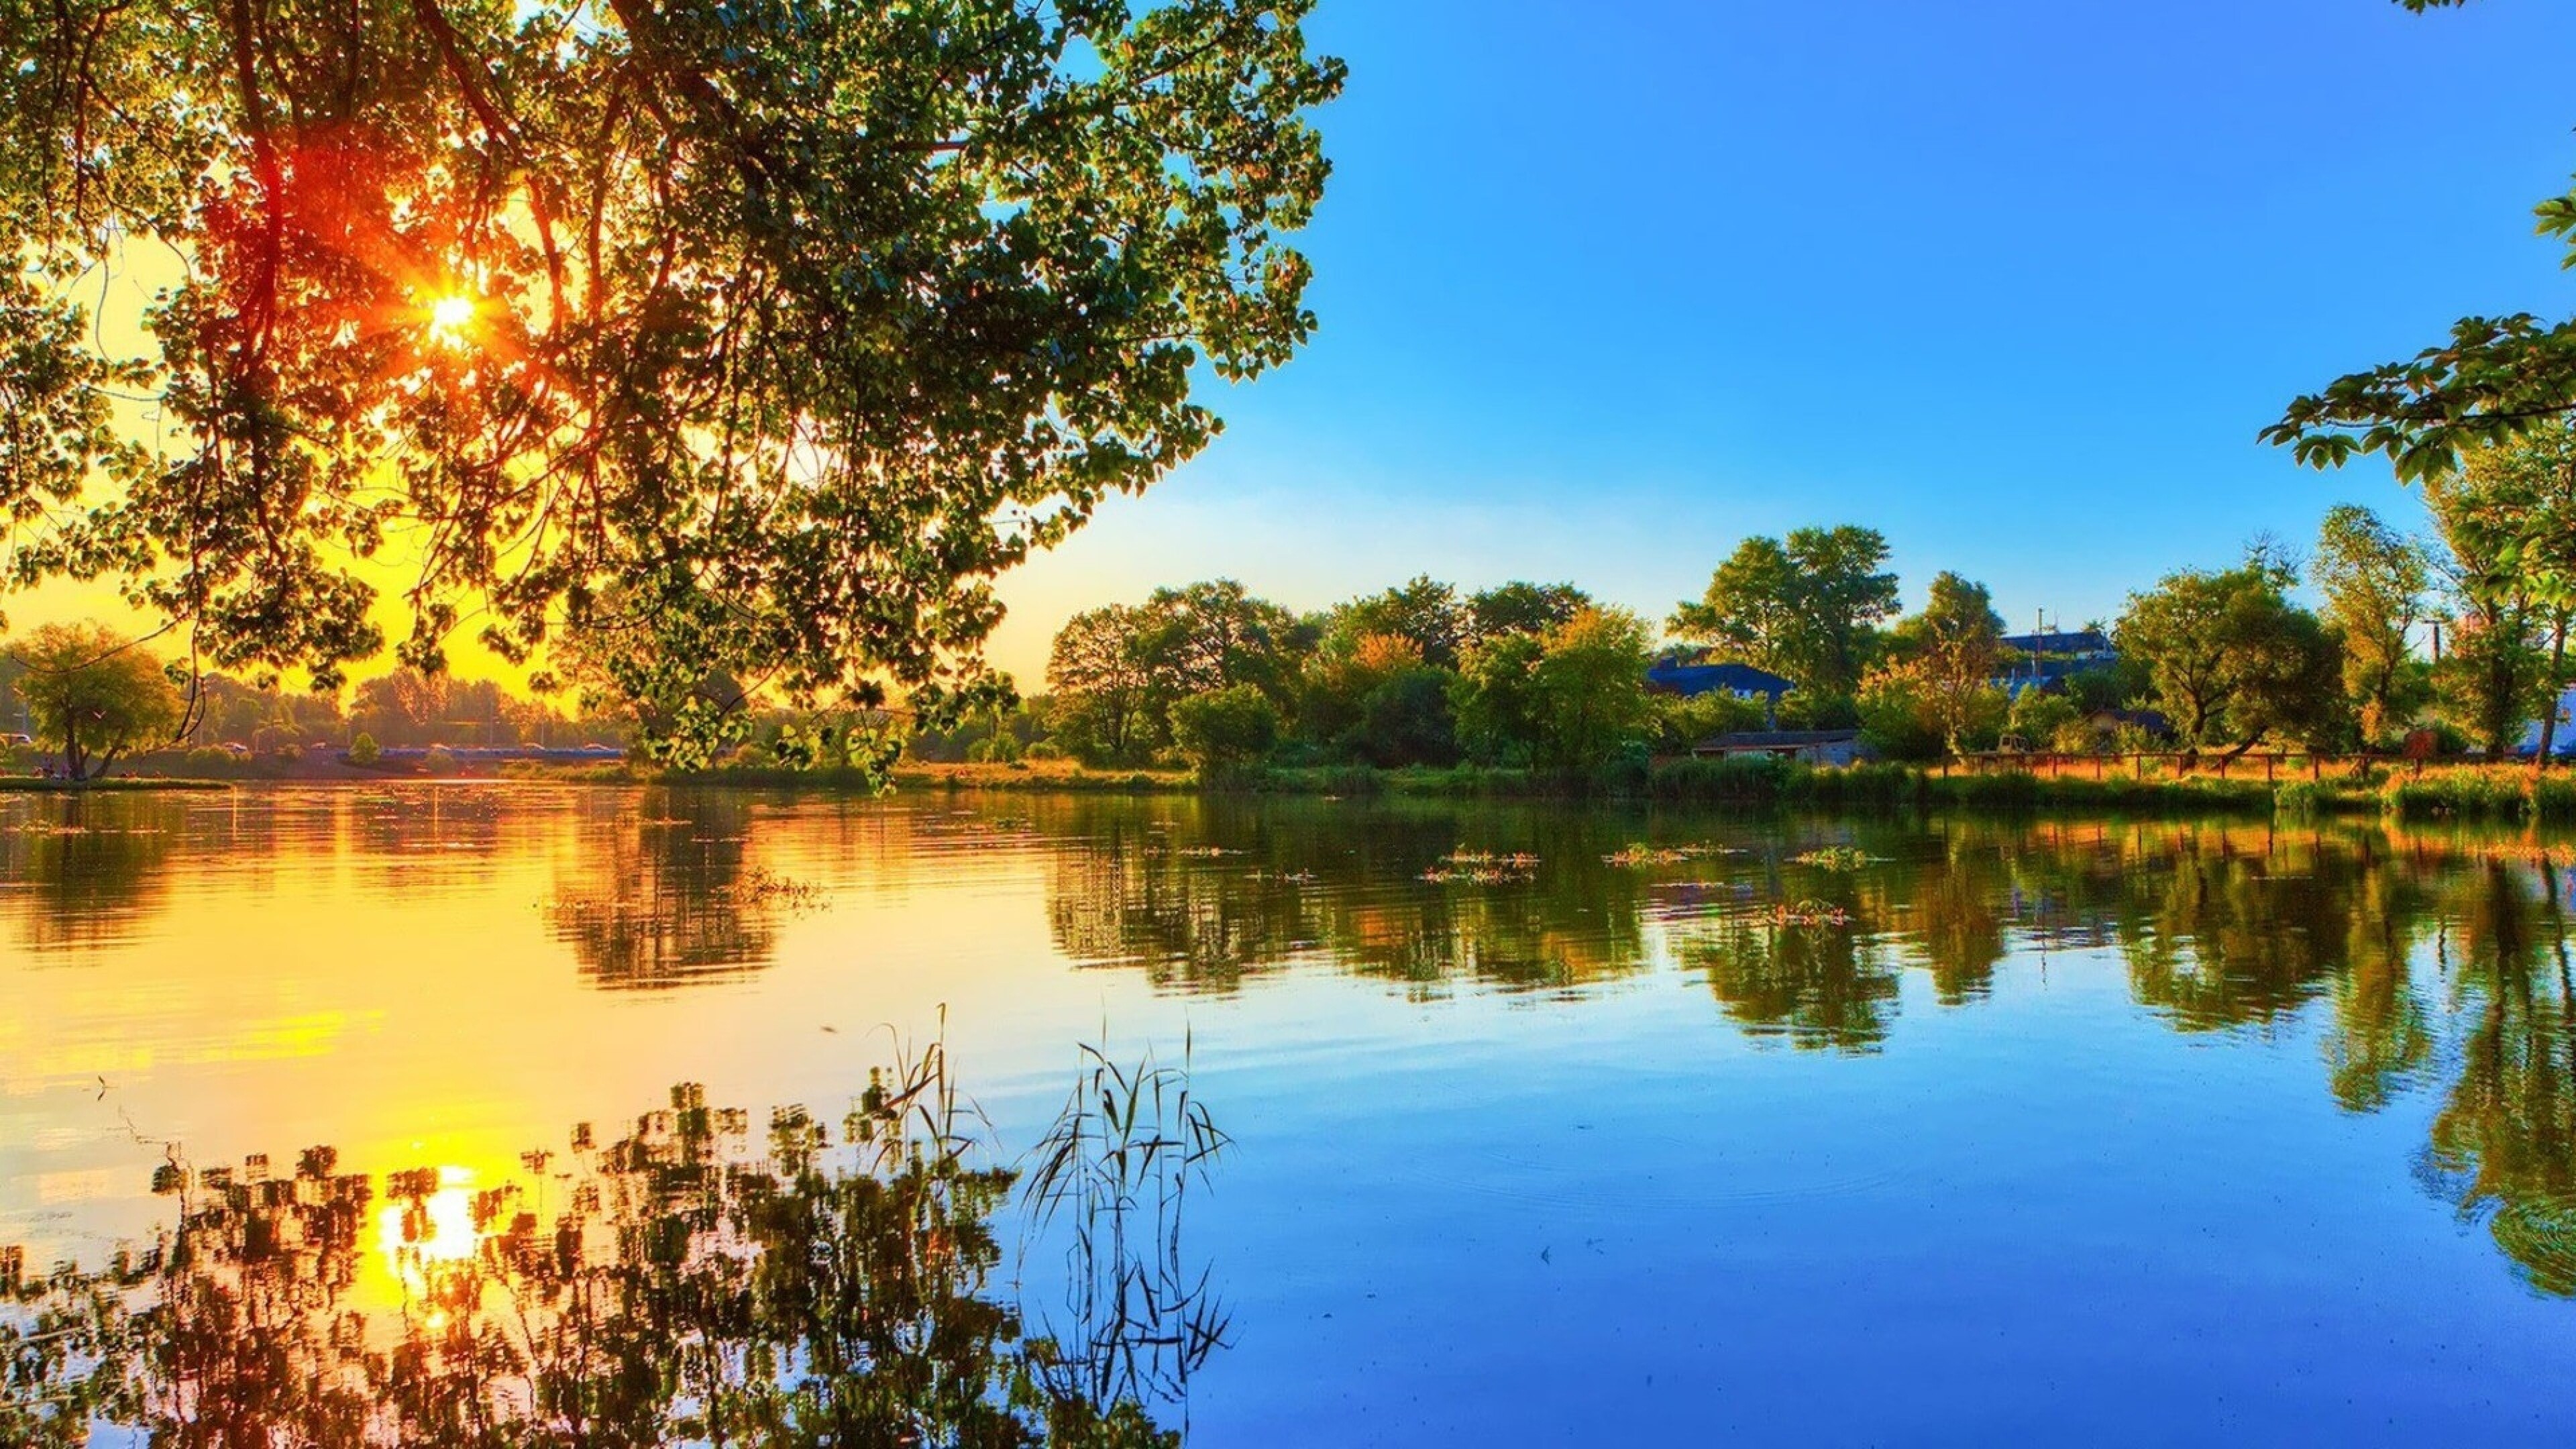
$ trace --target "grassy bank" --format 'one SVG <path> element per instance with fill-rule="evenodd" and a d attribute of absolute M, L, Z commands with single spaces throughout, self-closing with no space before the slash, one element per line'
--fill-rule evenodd
<path fill-rule="evenodd" d="M 1950 773 L 1909 765 L 1867 764 L 1840 769 L 1781 760 L 1749 759 L 1679 760 L 1582 777 L 1464 766 L 1447 769 L 1273 769 L 1237 773 L 1212 783 L 1218 788 L 1277 794 L 1517 799 L 1598 798 L 1753 808 L 2035 810 L 2320 815 L 2385 815 L 2409 819 L 2455 818 L 2478 821 L 2576 823 L 2576 775 L 2557 772 L 2536 782 L 2525 768 L 2462 766 L 2386 777 L 2321 781 L 2228 779 L 2204 775 L 2088 778 L 2005 771 Z"/>
<path fill-rule="evenodd" d="M 90 793 L 195 792 L 218 792 L 233 788 L 230 782 L 219 780 L 146 776 L 112 776 L 105 779 L 80 782 L 34 776 L 0 776 L 0 793 L 85 794 Z"/>

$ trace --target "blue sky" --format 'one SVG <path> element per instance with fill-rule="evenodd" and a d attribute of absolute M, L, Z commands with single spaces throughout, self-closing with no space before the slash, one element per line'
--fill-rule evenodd
<path fill-rule="evenodd" d="M 2387 0 L 1321 0 L 1311 37 L 1351 65 L 1347 95 L 1319 118 L 1337 171 L 1308 247 L 1321 330 L 1306 354 L 1255 385 L 1209 390 L 1229 430 L 1202 458 L 1010 579 L 995 660 L 1037 688 L 1048 637 L 1071 610 L 1200 577 L 1229 576 L 1287 604 L 1312 608 L 1425 571 L 1472 587 L 1513 577 L 1571 580 L 1660 620 L 1741 537 L 1813 523 L 1863 522 L 1887 533 L 1911 603 L 1943 567 L 1986 581 L 2016 628 L 2042 607 L 2071 625 L 2116 613 L 2125 594 L 2177 566 L 2226 562 L 2260 529 L 2307 541 L 2328 504 L 2360 500 L 2413 523 L 2420 505 L 2376 462 L 2318 475 L 2253 440 L 2294 393 L 2433 341 L 2462 313 L 2576 310 L 2554 245 L 2533 235 L 2530 208 L 2576 171 L 2576 7 L 2559 0 L 2482 0 L 2463 11 L 2412 17 Z"/>

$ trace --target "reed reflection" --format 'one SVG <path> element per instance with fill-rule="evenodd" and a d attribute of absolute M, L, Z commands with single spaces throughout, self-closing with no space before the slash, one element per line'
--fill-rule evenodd
<path fill-rule="evenodd" d="M 1180 1431 L 1160 1421 L 1184 1401 L 1190 1375 L 1226 1341 L 1204 1272 L 1184 1272 L 1180 1206 L 1223 1140 L 1177 1069 L 1100 1067 L 1077 1087 L 1078 1104 L 1115 1082 L 1132 1094 L 1114 1120 L 1096 1109 L 1057 1124 L 1028 1179 L 992 1160 L 936 1049 L 878 1074 L 838 1124 L 793 1107 L 772 1114 L 764 1132 L 687 1085 L 611 1141 L 576 1127 L 566 1153 L 530 1152 L 519 1179 L 474 1189 L 455 1170 L 419 1169 L 373 1179 L 315 1147 L 284 1173 L 257 1157 L 232 1170 L 164 1166 L 154 1186 L 175 1198 L 177 1221 L 160 1240 L 99 1270 L 32 1274 L 21 1255 L 0 1252 L 0 1443 L 76 1446 L 101 1425 L 170 1445 L 781 1445 L 1176 1446 Z M 1047 1228 L 1067 1217 L 1070 1314 L 1048 1314 L 1043 1335 L 1011 1294 L 1005 1214 Z"/>

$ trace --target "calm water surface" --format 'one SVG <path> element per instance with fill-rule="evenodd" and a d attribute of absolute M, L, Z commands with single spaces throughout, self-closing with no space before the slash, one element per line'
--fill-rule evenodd
<path fill-rule="evenodd" d="M 774 1108 L 801 1103 L 835 1143 L 871 1072 L 941 1042 L 983 1166 L 1034 1168 L 1087 1058 L 1175 1067 L 1229 1146 L 1124 1253 L 1167 1293 L 1123 1322 L 1130 1373 L 1103 1392 L 1192 1444 L 1830 1442 L 2576 1442 L 2576 1001 L 2567 931 L 2572 873 L 2524 840 L 2240 823 L 1773 820 L 1476 806 L 939 796 L 872 802 L 728 794 L 463 786 L 71 800 L 0 796 L 0 1234 L 33 1278 L 59 1259 L 97 1266 L 212 1202 L 213 1281 L 301 1284 L 264 1311 L 428 1322 L 419 1258 L 470 1256 L 511 1222 L 456 1205 L 507 1188 L 541 1226 L 569 1206 L 612 1219 L 829 1177 L 750 1173 Z M 1102 1260 L 1061 1250 L 1100 1222 L 949 1186 L 933 1231 L 897 1254 L 921 1322 L 977 1311 L 978 1350 L 1098 1328 Z M 686 1146 L 698 1121 L 732 1134 L 718 1188 Z M 681 1234 L 697 1248 L 758 1233 L 711 1207 Z M 368 1194 L 331 1237 L 316 1224 L 337 1180 Z M 611 1233 L 585 1251 L 651 1257 L 646 1235 Z M 163 1413 L 198 1412 L 207 1390 L 162 1386 Z"/>

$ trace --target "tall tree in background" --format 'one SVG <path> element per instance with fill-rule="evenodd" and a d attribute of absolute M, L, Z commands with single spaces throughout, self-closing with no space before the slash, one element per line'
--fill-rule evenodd
<path fill-rule="evenodd" d="M 1148 711 L 1153 681 L 1140 644 L 1148 624 L 1141 609 L 1114 604 L 1073 615 L 1054 637 L 1046 676 L 1054 710 L 1053 725 L 1076 751 L 1096 760 L 1130 761 L 1149 743 Z"/>
<path fill-rule="evenodd" d="M 1788 677 L 1812 697 L 1849 698 L 1869 660 L 1877 626 L 1898 612 L 1897 576 L 1884 570 L 1888 549 L 1885 537 L 1873 529 L 1846 526 L 1794 530 L 1783 540 L 1747 538 L 1715 572 L 1701 601 L 1679 605 L 1669 623 L 1676 635 L 1724 655 Z"/>
<path fill-rule="evenodd" d="M 1275 603 L 1253 596 L 1237 581 L 1222 579 L 1155 591 L 1142 609 L 1147 621 L 1139 646 L 1157 699 L 1165 708 L 1176 699 L 1247 684 L 1278 700 L 1285 697 L 1295 677 L 1300 629 L 1298 618 Z"/>
<path fill-rule="evenodd" d="M 1571 621 L 1582 610 L 1594 604 L 1587 592 L 1570 583 L 1544 584 L 1514 581 L 1475 593 L 1467 602 L 1468 640 L 1470 645 L 1487 643 L 1508 635 L 1542 635 Z"/>
<path fill-rule="evenodd" d="M 2204 747 L 2224 745 L 2231 759 L 2274 737 L 2308 738 L 2322 734 L 2333 718 L 2341 668 L 2333 636 L 2316 616 L 2289 603 L 2286 592 L 2295 579 L 2260 555 L 2231 571 L 2177 571 L 2146 593 L 2132 595 L 2114 633 L 2120 650 L 2145 665 L 2154 699 L 2179 733 L 2190 756 Z"/>
<path fill-rule="evenodd" d="M 2433 490 L 2443 496 L 2436 513 L 2447 513 L 2446 531 L 2470 535 L 2469 548 L 2489 560 L 2484 571 L 2519 595 L 2548 641 L 2535 706 L 2541 718 L 2533 768 L 2544 769 L 2555 744 L 2558 695 L 2567 683 L 2566 650 L 2571 613 L 2576 613 L 2576 427 L 2562 419 L 2540 424 L 2510 444 L 2472 451 L 2465 459 L 2461 486 Z"/>
<path fill-rule="evenodd" d="M 2548 640 L 2564 613 L 2555 605 L 2562 585 L 2547 570 L 2545 557 L 2564 545 L 2531 536 L 2534 530 L 2566 516 L 2547 501 L 2556 488 L 2547 442 L 2553 435 L 2545 431 L 2522 443 L 2472 452 L 2464 469 L 2427 482 L 2427 499 L 2445 549 L 2441 570 L 2460 611 L 2450 650 L 2435 672 L 2446 715 L 2492 755 L 2502 755 L 2517 743 L 2524 723 L 2543 707 L 2553 672 Z"/>
<path fill-rule="evenodd" d="M 1343 67 L 1306 52 L 1307 0 L 1169 0 L 1144 4 L 952 0 L 894 6 L 568 0 L 318 7 L 245 0 L 0 0 L 0 454 L 7 578 L 117 576 L 131 601 L 183 624 L 214 668 L 307 669 L 324 685 L 382 647 L 364 556 L 407 570 L 405 662 L 435 671 L 463 619 L 504 657 L 533 660 L 565 633 L 587 640 L 609 686 L 632 699 L 684 698 L 718 670 L 798 702 L 906 690 L 927 707 L 984 679 L 978 649 L 999 616 L 992 577 L 1077 528 L 1106 494 L 1145 487 L 1203 448 L 1220 424 L 1192 395 L 1197 377 L 1250 378 L 1288 359 L 1310 334 L 1306 260 L 1284 240 L 1307 222 L 1329 171 L 1306 115 L 1339 92 Z M 159 247 L 185 261 L 145 321 L 143 356 L 103 357 L 84 279 Z M 672 711 L 664 754 L 699 759 L 742 724 L 741 712 Z M 120 442 L 110 397 L 140 397 L 166 430 L 152 451 Z"/>
<path fill-rule="evenodd" d="M 1530 676 L 1534 762 L 1574 772 L 1605 766 L 1645 736 L 1652 718 L 1652 703 L 1643 684 L 1652 644 L 1652 629 L 1641 619 L 1623 608 L 1588 607 L 1548 634 Z"/>
<path fill-rule="evenodd" d="M 1890 632 L 1889 643 L 1895 658 L 1871 676 L 1863 694 L 1876 696 L 1883 715 L 1889 703 L 1901 699 L 1923 728 L 1954 755 L 1965 749 L 1969 733 L 2000 725 L 2009 702 L 1993 682 L 1999 670 L 2003 621 L 1992 607 L 1989 589 L 1946 570 L 1934 578 L 1924 610 L 1905 619 Z"/>
<path fill-rule="evenodd" d="M 78 782 L 104 777 L 119 757 L 169 743 L 184 714 L 181 699 L 159 660 L 133 640 L 99 624 L 40 626 L 6 651 L 23 670 L 18 683 L 40 742 L 62 753 L 68 778 Z"/>
<path fill-rule="evenodd" d="M 2325 618 L 2339 633 L 2343 647 L 2342 681 L 2365 744 L 2384 744 L 2408 722 L 2420 696 L 2410 644 L 2410 630 L 2424 615 L 2431 574 L 2422 547 L 2394 531 L 2366 507 L 2346 504 L 2330 509 L 2323 520 L 2311 579 L 2326 602 Z"/>
<path fill-rule="evenodd" d="M 1419 575 L 1405 584 L 1348 602 L 1334 611 L 1330 628 L 1354 639 L 1368 635 L 1396 636 L 1412 641 L 1423 663 L 1435 669 L 1455 669 L 1471 628 L 1471 616 L 1452 585 Z"/>

